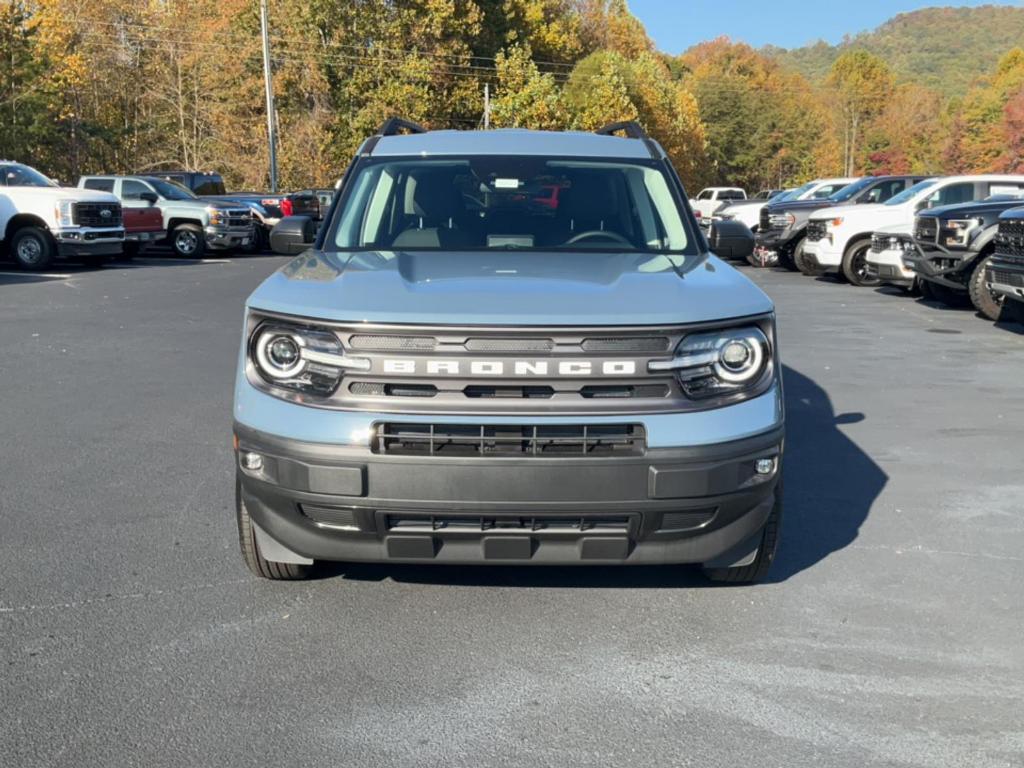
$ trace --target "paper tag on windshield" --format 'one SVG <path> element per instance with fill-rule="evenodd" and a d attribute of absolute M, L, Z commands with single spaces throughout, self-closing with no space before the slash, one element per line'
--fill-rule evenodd
<path fill-rule="evenodd" d="M 496 178 L 494 182 L 494 187 L 497 189 L 518 189 L 521 180 L 513 178 Z"/>

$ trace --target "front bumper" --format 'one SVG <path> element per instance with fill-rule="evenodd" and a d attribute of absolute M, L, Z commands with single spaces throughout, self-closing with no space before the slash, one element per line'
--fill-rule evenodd
<path fill-rule="evenodd" d="M 258 529 L 284 551 L 312 560 L 472 563 L 577 564 L 733 563 L 743 559 L 772 511 L 781 470 L 783 423 L 780 387 L 745 403 L 700 413 L 596 418 L 587 422 L 643 422 L 649 449 L 642 455 L 610 457 L 483 457 L 399 456 L 377 453 L 372 448 L 375 423 L 396 419 L 395 415 L 324 411 L 270 398 L 240 381 L 236 391 L 236 433 L 240 457 L 249 451 L 262 455 L 262 469 L 252 472 L 237 462 L 241 496 Z M 533 417 L 530 422 L 561 424 L 578 422 L 579 418 Z M 755 472 L 756 460 L 774 459 L 774 469 L 764 476 Z M 498 417 L 463 421 L 520 424 L 524 419 Z M 426 417 L 400 416 L 403 421 L 430 421 Z"/>
<path fill-rule="evenodd" d="M 842 249 L 836 246 L 830 238 L 813 241 L 805 238 L 803 249 L 804 260 L 821 272 L 835 272 L 841 267 L 843 255 Z"/>
<path fill-rule="evenodd" d="M 952 250 L 924 248 L 919 240 L 916 253 L 907 255 L 904 259 L 904 265 L 921 279 L 960 291 L 966 290 L 966 283 L 971 264 L 978 255 L 975 251 Z"/>
<path fill-rule="evenodd" d="M 887 249 L 881 252 L 869 251 L 866 258 L 868 264 L 874 268 L 880 280 L 885 283 L 909 287 L 914 283 L 915 273 L 904 266 L 903 260 L 906 252 L 902 249 Z"/>
<path fill-rule="evenodd" d="M 795 231 L 788 227 L 784 229 L 775 228 L 764 230 L 759 230 L 756 237 L 756 246 L 769 251 L 785 251 L 792 245 L 797 236 L 803 230 Z"/>
<path fill-rule="evenodd" d="M 207 246 L 213 249 L 224 249 L 244 246 L 250 243 L 254 235 L 253 227 L 237 228 L 230 228 L 211 226 L 207 226 L 204 230 Z"/>
<path fill-rule="evenodd" d="M 57 229 L 52 232 L 57 245 L 57 254 L 59 258 L 68 258 L 94 256 L 118 255 L 122 253 L 125 232 L 123 228 L 99 228 L 74 227 L 63 229 Z"/>
<path fill-rule="evenodd" d="M 1002 258 L 997 255 L 992 258 L 986 266 L 985 280 L 988 286 L 993 292 L 1020 302 L 1024 302 L 1024 262 Z"/>

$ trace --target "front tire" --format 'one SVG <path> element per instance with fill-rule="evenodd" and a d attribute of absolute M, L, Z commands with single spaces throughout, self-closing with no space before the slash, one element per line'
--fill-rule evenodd
<path fill-rule="evenodd" d="M 53 263 L 56 253 L 56 245 L 48 232 L 39 227 L 27 226 L 16 231 L 11 239 L 10 252 L 17 264 L 23 269 L 30 271 L 41 271 L 46 269 Z"/>
<path fill-rule="evenodd" d="M 795 269 L 806 276 L 813 277 L 818 275 L 818 271 L 812 266 L 805 256 L 804 249 L 805 242 L 802 240 L 793 254 L 793 261 Z"/>
<path fill-rule="evenodd" d="M 860 287 L 874 287 L 880 285 L 880 278 L 871 270 L 867 260 L 867 254 L 871 246 L 870 237 L 856 241 L 848 247 L 844 255 L 841 269 L 844 276 L 850 284 Z"/>
<path fill-rule="evenodd" d="M 1002 320 L 1005 298 L 1001 296 L 997 296 L 985 285 L 985 268 L 992 258 L 990 254 L 978 260 L 968 282 L 968 288 L 971 301 L 975 308 L 985 317 L 990 320 L 995 321 Z"/>
<path fill-rule="evenodd" d="M 174 228 L 171 234 L 171 245 L 176 257 L 187 259 L 201 259 L 205 253 L 206 245 L 202 228 L 193 224 L 180 224 Z"/>
<path fill-rule="evenodd" d="M 251 518 L 243 500 L 240 480 L 236 480 L 236 516 L 241 554 L 246 565 L 253 574 L 259 577 L 272 580 L 300 580 L 308 578 L 312 572 L 312 566 L 271 561 L 264 558 L 261 553 L 254 532 Z"/>
<path fill-rule="evenodd" d="M 705 568 L 704 573 L 709 580 L 722 583 L 749 584 L 760 582 L 767 576 L 776 555 L 781 527 L 782 507 L 781 482 L 776 487 L 774 494 L 775 498 L 772 510 L 762 530 L 762 538 L 755 559 L 748 565 L 723 568 Z"/>

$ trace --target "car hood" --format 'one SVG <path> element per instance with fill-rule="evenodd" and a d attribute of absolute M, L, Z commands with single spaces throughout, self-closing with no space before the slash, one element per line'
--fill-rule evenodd
<path fill-rule="evenodd" d="M 878 227 L 873 231 L 880 234 L 911 234 L 911 230 L 910 223 L 905 221 L 899 223 L 881 226 Z"/>
<path fill-rule="evenodd" d="M 91 202 L 119 204 L 119 199 L 111 193 L 74 187 L 8 187 L 0 188 L 0 193 L 16 195 L 20 198 L 32 198 L 56 200 L 71 200 L 79 202 Z"/>
<path fill-rule="evenodd" d="M 882 224 L 900 220 L 906 216 L 906 209 L 902 206 L 889 206 L 882 204 L 863 204 L 854 206 L 831 206 L 814 212 L 810 218 L 814 220 L 824 220 L 841 217 L 849 221 L 867 221 L 873 219 L 887 219 Z"/>
<path fill-rule="evenodd" d="M 656 254 L 498 251 L 470 252 L 379 252 L 329 253 L 306 251 L 266 279 L 249 298 L 247 306 L 272 312 L 343 322 L 461 325 L 582 326 L 669 325 L 761 314 L 773 310 L 772 301 L 747 278 L 714 256 L 665 256 Z"/>
<path fill-rule="evenodd" d="M 1015 200 L 979 201 L 942 206 L 922 211 L 917 215 L 924 217 L 931 217 L 948 219 L 967 218 L 987 214 L 999 214 L 1007 210 L 1021 207 L 1023 200 Z"/>
<path fill-rule="evenodd" d="M 818 199 L 820 200 L 808 200 L 774 203 L 767 206 L 770 213 L 774 213 L 785 212 L 793 210 L 812 210 L 826 208 L 832 205 L 830 201 Z"/>
<path fill-rule="evenodd" d="M 732 212 L 738 209 L 756 208 L 760 208 L 769 204 L 766 200 L 746 200 L 729 204 L 719 209 L 718 213 L 723 213 Z"/>

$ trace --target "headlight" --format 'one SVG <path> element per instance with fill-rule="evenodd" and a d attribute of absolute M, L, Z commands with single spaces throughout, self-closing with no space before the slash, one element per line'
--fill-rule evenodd
<path fill-rule="evenodd" d="M 73 217 L 73 206 L 75 201 L 69 200 L 59 200 L 55 207 L 55 217 L 59 227 L 67 227 L 76 226 Z"/>
<path fill-rule="evenodd" d="M 952 231 L 952 235 L 946 238 L 946 246 L 965 246 L 969 242 L 972 231 L 983 223 L 978 219 L 966 219 L 964 220 L 948 220 L 945 224 L 947 229 Z"/>
<path fill-rule="evenodd" d="M 250 360 L 262 380 L 270 385 L 319 396 L 328 396 L 335 391 L 346 369 L 369 370 L 369 359 L 347 357 L 337 336 L 329 331 L 268 321 L 258 326 L 252 334 L 250 341 Z"/>
<path fill-rule="evenodd" d="M 227 225 L 227 212 L 217 208 L 209 207 L 207 210 L 210 225 L 215 226 Z"/>
<path fill-rule="evenodd" d="M 772 355 L 768 339 L 760 327 L 747 327 L 695 334 L 685 337 L 678 347 L 674 359 L 667 361 L 652 361 L 649 365 L 650 370 L 674 370 L 686 396 L 695 399 L 700 399 L 745 392 L 763 383 L 772 371 Z"/>

